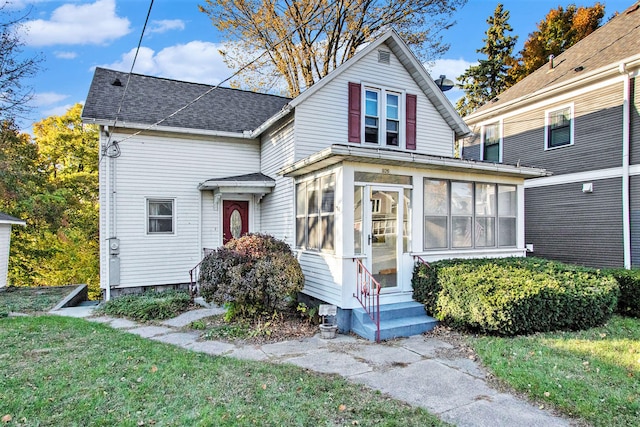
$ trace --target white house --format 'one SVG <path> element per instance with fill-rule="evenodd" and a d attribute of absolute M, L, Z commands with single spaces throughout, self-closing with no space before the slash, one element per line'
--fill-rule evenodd
<path fill-rule="evenodd" d="M 454 159 L 454 141 L 471 132 L 413 54 L 392 29 L 295 99 L 97 69 L 83 112 L 83 121 L 101 125 L 100 199 L 101 285 L 107 297 L 147 286 L 181 285 L 189 281 L 188 271 L 202 259 L 205 248 L 215 248 L 245 232 L 268 233 L 289 243 L 296 252 L 305 276 L 304 295 L 339 307 L 340 328 L 358 331 L 366 321 L 354 318 L 362 304 L 356 297 L 375 295 L 367 289 L 381 285 L 380 304 L 383 309 L 394 306 L 408 317 L 412 300 L 411 275 L 418 256 L 427 261 L 453 257 L 524 256 L 524 178 L 546 175 L 539 169 Z"/>
<path fill-rule="evenodd" d="M 1 212 L 0 213 L 0 288 L 6 287 L 7 283 L 8 264 L 10 248 L 11 229 L 12 225 L 26 225 L 26 222 Z"/>

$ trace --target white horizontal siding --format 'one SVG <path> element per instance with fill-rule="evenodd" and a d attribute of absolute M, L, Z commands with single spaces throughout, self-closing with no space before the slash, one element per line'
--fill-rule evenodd
<path fill-rule="evenodd" d="M 217 218 L 210 195 L 201 195 L 197 185 L 208 179 L 259 172 L 260 156 L 258 142 L 229 139 L 207 140 L 202 139 L 192 140 L 177 138 L 150 136 L 138 136 L 121 143 L 121 156 L 116 159 L 117 181 L 116 191 L 117 195 L 117 236 L 120 240 L 120 286 L 124 287 L 188 282 L 188 271 L 201 259 L 200 232 L 208 236 L 216 234 Z M 170 198 L 175 200 L 175 229 L 172 235 L 147 235 L 146 198 Z M 209 223 L 201 231 L 200 224 L 200 210 Z M 202 243 L 211 244 L 212 240 L 203 237 Z"/>
<path fill-rule="evenodd" d="M 279 169 L 294 162 L 294 139 L 293 120 L 287 118 L 284 122 L 276 124 L 263 138 L 261 148 L 261 169 L 262 173 L 276 180 L 276 184 L 271 193 L 264 196 L 260 203 L 261 220 L 260 225 L 261 232 L 272 235 L 294 246 L 294 182 L 292 178 L 286 178 L 277 174 Z"/>
<path fill-rule="evenodd" d="M 342 294 L 342 274 L 343 260 L 334 257 L 333 255 L 302 251 L 298 253 L 298 258 L 305 277 L 305 285 L 302 293 L 312 296 L 330 304 L 334 304 L 340 307 L 344 306 Z"/>
<path fill-rule="evenodd" d="M 405 90 L 409 93 L 417 95 L 417 148 L 416 152 L 441 156 L 453 156 L 453 135 L 451 129 L 397 58 L 391 52 L 391 64 L 379 64 L 376 50 L 363 58 L 302 103 L 296 107 L 296 151 L 295 156 L 298 161 L 332 144 L 347 143 L 348 121 L 348 82 L 373 84 L 390 89 Z"/>
<path fill-rule="evenodd" d="M 0 288 L 5 287 L 7 284 L 8 260 L 10 248 L 11 224 L 0 224 Z"/>

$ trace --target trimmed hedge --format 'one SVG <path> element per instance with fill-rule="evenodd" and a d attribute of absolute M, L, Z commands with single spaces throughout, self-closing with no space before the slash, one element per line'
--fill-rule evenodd
<path fill-rule="evenodd" d="M 237 239 L 232 240 L 226 245 L 215 250 L 202 261 L 200 268 L 200 285 L 201 295 L 208 301 L 227 306 L 227 318 L 239 317 L 251 318 L 276 311 L 287 311 L 295 305 L 297 293 L 303 289 L 304 278 L 298 261 L 287 244 L 269 235 L 249 234 Z"/>
<path fill-rule="evenodd" d="M 620 289 L 620 294 L 618 302 L 617 311 L 620 314 L 626 316 L 640 318 L 640 270 L 614 269 L 616 270 L 609 270 L 609 272 L 618 282 Z"/>
<path fill-rule="evenodd" d="M 512 335 L 563 329 L 584 329 L 604 323 L 611 317 L 617 305 L 619 287 L 615 279 L 599 271 L 535 258 L 499 258 L 495 259 L 449 260 L 434 263 L 429 267 L 418 263 L 414 270 L 414 297 L 425 304 L 427 311 L 454 327 L 501 335 Z"/>

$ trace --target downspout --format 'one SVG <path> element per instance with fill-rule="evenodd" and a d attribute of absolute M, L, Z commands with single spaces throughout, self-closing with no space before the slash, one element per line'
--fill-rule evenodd
<path fill-rule="evenodd" d="M 631 78 L 627 70 L 625 63 L 620 63 L 619 68 L 619 72 L 624 75 L 623 86 L 623 122 L 622 135 L 623 139 L 622 162 L 622 203 L 623 225 L 623 241 L 624 263 L 624 268 L 631 269 L 631 232 L 630 209 L 630 175 L 629 171 L 630 165 L 630 100 Z"/>

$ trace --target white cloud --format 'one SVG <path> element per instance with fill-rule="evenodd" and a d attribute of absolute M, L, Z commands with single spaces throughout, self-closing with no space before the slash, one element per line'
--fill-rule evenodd
<path fill-rule="evenodd" d="M 177 19 L 173 20 L 155 20 L 151 22 L 151 26 L 148 30 L 149 33 L 162 33 L 173 30 L 184 30 L 185 26 L 184 21 Z"/>
<path fill-rule="evenodd" d="M 40 19 L 27 22 L 22 27 L 26 44 L 32 46 L 48 46 L 61 44 L 72 45 L 83 45 L 92 44 L 101 45 L 130 33 L 130 22 L 127 18 L 117 17 L 115 9 L 115 0 L 98 0 L 94 3 L 86 4 L 64 4 L 53 11 L 49 20 Z"/>
<path fill-rule="evenodd" d="M 61 116 L 67 113 L 68 110 L 76 104 L 66 104 L 59 106 L 53 107 L 49 109 L 41 111 L 41 115 L 44 119 L 45 118 L 53 116 Z"/>
<path fill-rule="evenodd" d="M 55 57 L 61 59 L 74 59 L 78 56 L 76 52 L 64 51 L 55 51 L 54 54 Z"/>
<path fill-rule="evenodd" d="M 53 92 L 44 92 L 40 93 L 36 93 L 32 101 L 32 102 L 36 107 L 40 107 L 52 105 L 57 103 L 69 97 L 69 95 L 61 94 Z"/>
<path fill-rule="evenodd" d="M 225 64 L 218 50 L 222 46 L 214 43 L 199 41 L 193 41 L 186 44 L 181 44 L 167 47 L 156 53 L 155 51 L 147 47 L 142 47 L 139 51 L 134 70 L 135 73 L 146 74 L 200 83 L 216 84 L 229 76 L 232 72 Z M 135 52 L 135 48 L 121 56 L 121 60 L 107 65 L 102 65 L 103 67 L 128 72 L 131 66 Z"/>
<path fill-rule="evenodd" d="M 433 79 L 438 79 L 441 75 L 445 75 L 447 79 L 453 80 L 457 84 L 461 83 L 456 79 L 467 70 L 470 66 L 478 64 L 475 62 L 471 62 L 467 61 L 462 58 L 457 59 L 439 59 L 430 64 L 427 64 L 427 68 L 430 72 Z M 456 86 L 444 93 L 454 106 L 459 98 L 464 97 L 464 92 Z"/>

